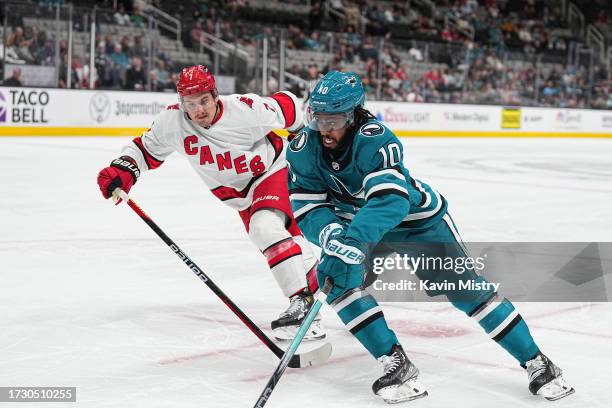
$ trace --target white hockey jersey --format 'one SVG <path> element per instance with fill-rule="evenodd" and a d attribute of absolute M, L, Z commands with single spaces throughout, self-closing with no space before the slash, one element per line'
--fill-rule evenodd
<path fill-rule="evenodd" d="M 272 131 L 278 129 L 296 130 L 302 126 L 303 115 L 297 104 L 297 98 L 291 92 L 280 92 L 264 98 L 254 94 L 219 96 L 219 115 L 209 128 L 204 128 L 191 121 L 185 112 L 179 109 L 178 104 L 170 106 L 156 117 L 150 129 L 123 149 L 122 153 L 135 159 L 141 172 L 159 167 L 169 154 L 175 151 L 186 157 L 197 173 L 216 196 L 234 209 L 243 210 L 251 205 L 254 188 L 273 173 L 286 167 L 285 154 L 286 142 Z"/>

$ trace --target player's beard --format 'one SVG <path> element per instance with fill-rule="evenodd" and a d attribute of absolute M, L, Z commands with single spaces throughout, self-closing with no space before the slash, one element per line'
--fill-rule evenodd
<path fill-rule="evenodd" d="M 331 151 L 336 155 L 337 153 L 345 151 L 347 147 L 351 145 L 354 138 L 354 126 L 349 126 L 345 128 L 343 136 L 338 136 L 334 137 L 333 135 L 329 134 L 326 136 L 320 133 L 321 143 L 325 150 Z M 329 145 L 323 142 L 325 137 L 329 137 L 331 139 L 335 142 Z"/>
<path fill-rule="evenodd" d="M 321 134 L 321 141 L 323 145 L 324 148 L 329 149 L 334 149 L 338 146 L 339 142 L 340 141 L 330 135 L 327 135 Z"/>

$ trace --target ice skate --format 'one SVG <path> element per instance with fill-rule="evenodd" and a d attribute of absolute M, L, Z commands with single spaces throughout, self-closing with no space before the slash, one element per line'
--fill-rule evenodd
<path fill-rule="evenodd" d="M 271 327 L 275 338 L 280 341 L 290 341 L 294 338 L 297 331 L 307 313 L 314 302 L 314 297 L 310 292 L 304 291 L 291 297 L 289 306 L 285 311 L 280 314 L 279 318 L 271 322 Z M 321 319 L 320 314 L 318 314 L 302 341 L 309 341 L 322 339 L 327 336 L 321 326 Z"/>
<path fill-rule="evenodd" d="M 574 388 L 568 385 L 562 377 L 562 370 L 551 362 L 545 355 L 539 352 L 536 357 L 526 363 L 526 368 L 529 378 L 529 389 L 532 394 L 541 396 L 550 401 L 554 401 L 565 397 L 575 392 Z"/>
<path fill-rule="evenodd" d="M 403 349 L 400 345 L 394 345 L 390 355 L 383 356 L 378 360 L 384 365 L 384 375 L 375 381 L 372 387 L 373 392 L 383 398 L 386 403 L 393 404 L 425 397 L 428 393 L 423 386 L 418 383 L 417 379 L 419 372 L 415 365 L 410 362 Z"/>

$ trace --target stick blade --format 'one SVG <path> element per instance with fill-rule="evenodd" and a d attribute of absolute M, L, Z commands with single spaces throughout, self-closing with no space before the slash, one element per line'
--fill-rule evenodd
<path fill-rule="evenodd" d="M 304 353 L 294 355 L 289 362 L 288 366 L 292 368 L 302 368 L 319 364 L 324 362 L 328 360 L 332 353 L 332 346 L 330 343 L 326 343 L 321 346 L 315 349 L 308 351 Z"/>

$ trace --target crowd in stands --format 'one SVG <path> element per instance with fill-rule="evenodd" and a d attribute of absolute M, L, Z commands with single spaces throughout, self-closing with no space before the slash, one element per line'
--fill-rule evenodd
<path fill-rule="evenodd" d="M 149 42 L 141 35 L 114 37 L 114 35 L 97 32 L 95 39 L 96 49 L 94 56 L 94 88 L 110 89 L 166 91 L 175 91 L 175 84 L 178 78 L 178 70 L 156 43 L 153 58 L 153 65 L 149 68 Z M 6 54 L 6 63 L 51 66 L 56 66 L 56 49 L 55 32 L 48 33 L 35 25 L 28 26 L 16 25 L 6 37 L 4 49 Z M 89 56 L 73 54 L 70 63 L 70 81 L 68 81 L 68 38 L 60 37 L 57 57 L 59 57 L 59 87 L 66 88 L 70 82 L 70 88 L 90 88 Z M 143 27 L 147 24 L 139 2 L 134 2 L 129 15 L 123 3 L 119 3 L 116 11 L 108 17 L 109 22 L 122 26 Z M 12 77 L 4 81 L 4 85 L 21 86 L 22 81 Z M 78 30 L 80 21 L 76 20 L 74 28 Z M 14 69 L 13 73 L 17 72 L 21 75 L 21 69 Z"/>
<path fill-rule="evenodd" d="M 148 70 L 145 63 L 148 59 L 148 49 L 142 36 L 124 36 L 120 39 L 114 39 L 112 35 L 105 35 L 98 34 L 96 38 L 97 47 L 94 59 L 95 70 L 94 75 L 94 88 L 137 90 L 147 90 L 147 72 L 151 83 L 150 89 L 154 91 L 174 91 L 177 77 L 177 72 L 163 52 L 156 53 L 155 66 Z M 47 66 L 55 66 L 55 42 L 48 37 L 45 31 L 39 31 L 36 25 L 25 29 L 17 25 L 6 41 L 6 47 L 7 63 L 20 64 L 31 64 Z M 72 54 L 70 88 L 89 88 L 90 77 L 88 60 L 84 60 L 84 56 Z M 68 42 L 62 38 L 59 42 L 60 71 L 59 76 L 59 87 L 67 87 Z"/>
<path fill-rule="evenodd" d="M 290 24 L 285 26 L 288 49 L 334 53 L 328 65 L 312 63 L 299 65 L 289 63 L 288 72 L 311 82 L 330 69 L 354 69 L 362 75 L 368 96 L 394 101 L 468 103 L 594 108 L 612 108 L 612 74 L 604 66 L 594 65 L 592 80 L 586 66 L 567 65 L 567 54 L 570 41 L 574 40 L 561 11 L 561 2 L 537 0 L 500 1 L 496 0 L 437 0 L 434 15 L 426 15 L 409 3 L 332 0 L 329 4 L 336 33 L 332 36 L 320 30 L 324 5 L 314 0 L 306 23 L 301 26 Z M 234 19 L 244 2 L 231 1 L 230 11 L 202 4 L 192 15 L 194 23 L 186 43 L 193 47 L 207 39 L 202 33 L 216 34 L 214 21 L 221 21 L 218 33 L 223 40 L 238 44 L 245 49 L 254 50 L 257 34 L 267 33 L 273 50 L 280 36 L 278 27 L 251 21 L 243 24 L 229 24 L 227 20 Z M 430 41 L 431 46 L 439 48 L 436 67 L 422 72 L 412 68 L 424 62 L 425 46 L 395 44 L 390 27 L 399 23 L 406 25 L 416 38 Z M 555 63 L 550 68 L 538 63 L 541 54 Z M 279 82 L 273 77 L 268 85 L 269 90 Z M 299 93 L 303 91 L 297 83 L 291 89 Z M 380 37 L 385 39 L 383 48 L 379 46 Z M 522 55 L 518 63 L 513 56 Z M 379 64 L 383 68 L 379 77 Z"/>
<path fill-rule="evenodd" d="M 180 17 L 184 25 L 182 41 L 187 48 L 209 52 L 209 33 L 254 55 L 257 38 L 267 34 L 271 51 L 278 48 L 281 29 L 285 31 L 286 45 L 289 50 L 318 52 L 329 56 L 326 63 L 287 61 L 288 72 L 311 83 L 329 69 L 354 70 L 361 74 L 369 97 L 395 101 L 467 103 L 593 108 L 612 109 L 612 72 L 603 65 L 569 65 L 567 56 L 571 41 L 581 42 L 569 28 L 559 0 L 435 0 L 435 9 L 427 10 L 411 1 L 399 2 L 367 0 L 312 0 L 304 20 L 298 23 L 274 24 L 249 19 L 249 2 L 245 0 L 193 1 L 191 9 L 182 3 L 165 11 Z M 141 36 L 114 38 L 109 34 L 96 37 L 95 87 L 138 90 L 173 90 L 178 68 L 158 48 L 154 54 L 154 67 L 147 66 L 149 52 L 147 44 Z M 23 60 L 28 64 L 54 65 L 55 43 L 35 27 L 15 27 L 5 42 L 7 57 Z M 112 19 L 116 25 L 140 27 L 146 23 L 140 1 L 119 1 Z M 83 56 L 72 56 L 72 87 L 89 87 L 89 74 Z M 602 27 L 609 27 L 608 9 L 602 8 L 586 14 L 590 21 Z M 60 41 L 60 56 L 63 66 L 59 86 L 66 85 L 66 42 Z M 290 81 L 288 85 L 297 93 L 305 92 L 304 84 Z M 283 7 L 302 7 L 299 0 L 282 1 Z M 268 90 L 278 86 L 278 78 L 271 77 Z M 158 8 L 170 7 L 163 1 L 152 1 Z M 266 7 L 278 6 L 281 2 L 273 0 Z M 576 0 L 577 4 L 590 2 Z M 607 0 L 594 0 L 598 4 Z"/>

